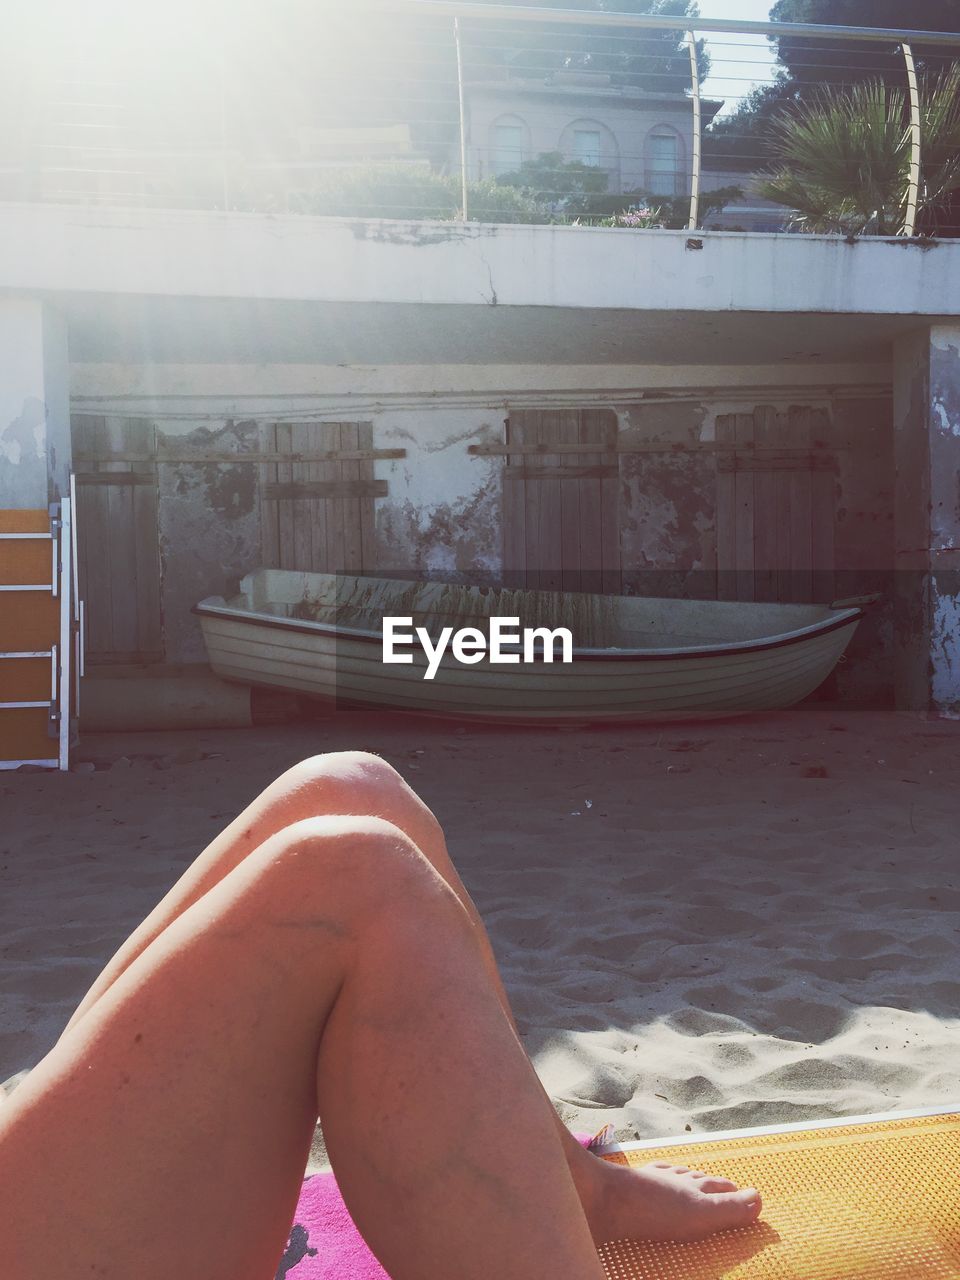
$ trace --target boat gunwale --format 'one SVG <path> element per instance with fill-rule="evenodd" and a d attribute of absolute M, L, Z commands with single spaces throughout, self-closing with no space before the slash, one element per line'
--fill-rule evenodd
<path fill-rule="evenodd" d="M 721 657 L 772 650 L 802 643 L 859 622 L 865 616 L 863 608 L 855 607 L 839 611 L 831 610 L 827 617 L 806 627 L 757 640 L 696 646 L 679 646 L 667 649 L 623 649 L 573 648 L 571 662 L 553 664 L 566 666 L 578 662 L 670 661 Z M 191 612 L 197 616 L 221 618 L 254 626 L 357 641 L 361 643 L 382 644 L 383 634 L 302 619 L 294 619 L 233 607 L 221 597 L 209 597 L 194 606 Z M 546 665 L 541 658 L 534 661 Z"/>

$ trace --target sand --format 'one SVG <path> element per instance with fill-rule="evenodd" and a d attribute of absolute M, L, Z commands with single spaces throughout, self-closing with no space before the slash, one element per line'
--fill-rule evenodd
<path fill-rule="evenodd" d="M 349 746 L 376 750 L 403 772 L 441 816 L 455 859 L 489 926 L 527 1050 L 566 1121 L 587 1132 L 611 1122 L 623 1139 L 960 1103 L 960 869 L 958 865 L 960 724 L 815 708 L 745 721 L 684 727 L 559 731 L 460 730 L 445 724 L 345 715 L 317 724 L 248 731 L 91 737 L 78 754 L 96 768 L 67 776 L 0 773 L 0 1081 L 29 1068 L 47 1051 L 100 966 L 208 839 L 278 772 L 306 754 Z M 503 1097 L 503 1124 L 510 1126 L 510 1098 Z"/>

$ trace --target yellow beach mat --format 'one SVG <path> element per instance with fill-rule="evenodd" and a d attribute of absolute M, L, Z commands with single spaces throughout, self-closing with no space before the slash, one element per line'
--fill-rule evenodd
<path fill-rule="evenodd" d="M 604 1246 L 600 1254 L 610 1280 L 958 1280 L 960 1276 L 960 1110 L 947 1113 L 906 1113 L 833 1122 L 814 1128 L 795 1126 L 723 1134 L 657 1146 L 646 1142 L 603 1149 L 602 1159 L 637 1166 L 656 1159 L 697 1168 L 759 1189 L 765 1206 L 759 1223 L 691 1244 L 616 1243 Z"/>

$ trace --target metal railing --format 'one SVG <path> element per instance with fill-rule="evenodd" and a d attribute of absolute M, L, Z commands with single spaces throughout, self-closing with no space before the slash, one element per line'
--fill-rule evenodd
<path fill-rule="evenodd" d="M 709 36 L 714 74 L 743 91 L 724 95 L 727 108 L 777 80 L 756 38 L 802 41 L 812 64 L 837 48 L 876 49 L 878 75 L 899 58 L 908 110 L 909 166 L 900 233 L 912 237 L 917 231 L 923 173 L 923 106 L 915 50 L 960 58 L 960 32 L 683 18 L 480 3 L 476 0 L 354 0 L 347 17 L 334 4 L 318 10 L 311 38 L 352 48 L 357 56 L 333 60 L 301 121 L 291 123 L 287 97 L 301 75 L 300 100 L 307 103 L 308 61 L 286 78 L 275 68 L 276 100 L 265 95 L 247 111 L 239 88 L 251 65 L 234 45 L 209 51 L 209 92 L 177 128 L 167 99 L 151 104 L 135 59 L 118 46 L 114 64 L 58 63 L 42 42 L 35 67 L 23 58 L 19 111 L 5 110 L 0 127 L 0 198 L 365 214 L 398 218 L 428 216 L 525 221 L 524 201 L 504 213 L 497 187 L 525 190 L 509 171 L 535 161 L 537 220 L 572 221 L 569 166 L 578 158 L 561 124 L 572 112 L 598 125 L 582 167 L 598 170 L 593 205 L 669 203 L 676 224 L 697 229 L 709 204 L 711 175 L 743 173 L 747 182 L 770 160 L 757 141 L 716 126 L 719 104 L 704 93 L 701 41 Z M 498 99 L 501 120 L 519 100 L 554 104 L 557 121 L 553 146 L 535 146 L 532 137 L 520 137 L 512 158 L 493 142 Z M 409 171 L 340 200 L 314 200 L 310 191 L 331 188 L 331 178 L 388 161 Z M 427 173 L 449 177 L 455 208 L 444 206 L 446 188 L 426 195 Z M 628 112 L 637 126 L 618 140 L 603 119 Z M 650 134 L 671 142 L 676 158 L 664 161 L 651 154 Z M 320 145 L 297 144 L 297 130 L 320 137 Z M 603 217 L 581 199 L 581 221 Z M 372 68 L 362 68 L 362 54 L 377 49 Z"/>

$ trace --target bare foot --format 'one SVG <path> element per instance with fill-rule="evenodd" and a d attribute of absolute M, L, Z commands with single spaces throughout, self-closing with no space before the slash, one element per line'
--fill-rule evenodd
<path fill-rule="evenodd" d="M 633 1170 L 590 1156 L 596 1166 L 591 1172 L 591 1189 L 583 1200 L 590 1226 L 597 1244 L 620 1239 L 642 1239 L 683 1242 L 700 1239 L 719 1231 L 751 1225 L 759 1216 L 762 1208 L 761 1197 L 754 1188 L 738 1189 L 734 1183 L 681 1165 L 655 1162 Z"/>

